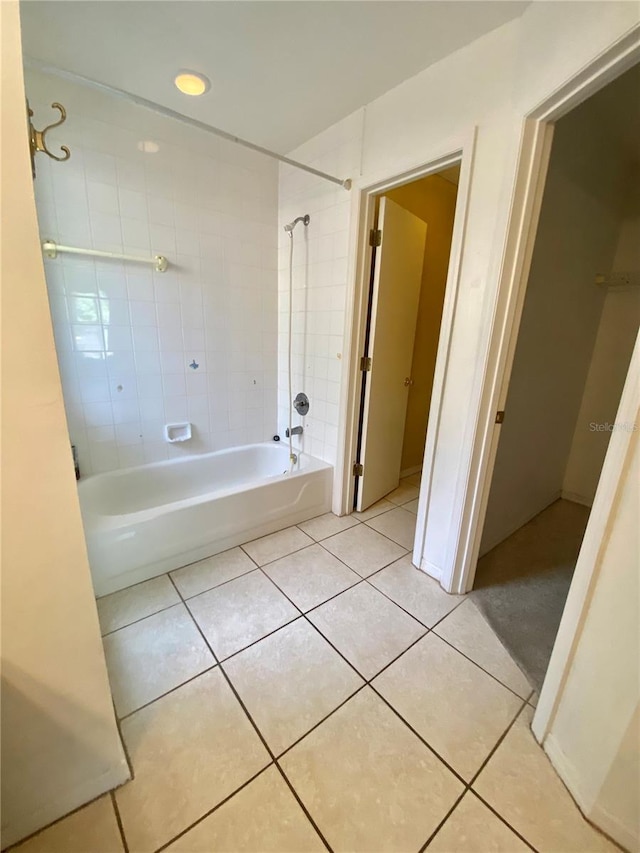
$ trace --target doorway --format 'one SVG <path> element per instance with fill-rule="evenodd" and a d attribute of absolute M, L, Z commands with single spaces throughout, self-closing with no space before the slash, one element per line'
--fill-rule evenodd
<path fill-rule="evenodd" d="M 556 123 L 524 303 L 489 494 L 472 595 L 499 637 L 539 690 L 544 680 L 610 439 L 615 430 L 634 430 L 633 423 L 616 423 L 616 416 L 640 321 L 640 159 L 636 150 L 640 131 L 640 67 L 635 65 Z"/>
<path fill-rule="evenodd" d="M 380 513 L 381 522 L 392 526 L 393 530 L 384 531 L 410 549 L 413 545 L 421 476 L 451 250 L 460 172 L 459 163 L 439 171 L 372 196 L 374 218 L 370 236 L 370 269 L 363 351 L 360 363 L 356 465 L 352 508 L 368 517 Z M 382 510 L 392 511 L 383 518 Z"/>

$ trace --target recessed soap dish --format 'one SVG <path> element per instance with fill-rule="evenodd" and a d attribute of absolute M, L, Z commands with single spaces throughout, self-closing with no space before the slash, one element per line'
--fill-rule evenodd
<path fill-rule="evenodd" d="M 191 439 L 192 435 L 191 423 L 175 423 L 171 424 L 166 424 L 164 428 L 165 437 L 166 441 L 170 443 L 187 441 Z"/>

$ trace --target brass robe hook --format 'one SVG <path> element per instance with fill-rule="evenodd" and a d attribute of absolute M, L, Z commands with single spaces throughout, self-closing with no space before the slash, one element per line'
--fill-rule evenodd
<path fill-rule="evenodd" d="M 43 152 L 56 161 L 63 162 L 69 159 L 71 155 L 69 148 L 63 145 L 60 147 L 65 156 L 59 156 L 53 153 L 47 148 L 46 141 L 46 134 L 52 129 L 59 126 L 65 122 L 66 118 L 66 110 L 59 102 L 52 102 L 52 108 L 60 110 L 60 119 L 56 122 L 46 127 L 41 132 L 35 129 L 32 122 L 33 112 L 27 100 L 30 145 L 32 169 L 32 174 L 35 179 L 35 153 L 39 151 Z"/>

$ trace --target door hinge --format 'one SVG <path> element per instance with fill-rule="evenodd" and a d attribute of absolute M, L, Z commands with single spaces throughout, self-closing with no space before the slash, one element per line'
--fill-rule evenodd
<path fill-rule="evenodd" d="M 504 410 L 501 410 L 496 413 L 495 423 L 499 424 L 503 424 L 505 414 Z"/>
<path fill-rule="evenodd" d="M 353 466 L 353 475 L 356 476 L 362 476 L 364 472 L 364 467 L 362 463 L 355 462 Z"/>
<path fill-rule="evenodd" d="M 360 371 L 366 372 L 371 370 L 372 366 L 372 361 L 371 357 L 363 356 L 360 361 Z"/>
<path fill-rule="evenodd" d="M 379 229 L 371 229 L 369 237 L 369 245 L 373 247 L 377 247 L 381 246 L 382 238 L 382 231 Z"/>

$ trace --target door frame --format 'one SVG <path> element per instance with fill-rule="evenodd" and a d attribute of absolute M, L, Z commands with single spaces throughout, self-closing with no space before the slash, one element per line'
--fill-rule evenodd
<path fill-rule="evenodd" d="M 451 543 L 450 574 L 440 580 L 449 592 L 464 593 L 472 589 L 500 432 L 494 413 L 504 409 L 515 351 L 551 150 L 554 126 L 556 121 L 640 61 L 640 34 L 636 29 L 622 38 L 525 116 L 500 278 L 483 372 L 474 432 L 475 438 L 466 478 L 467 486 L 461 522 L 456 541 Z"/>
<path fill-rule="evenodd" d="M 461 164 L 448 269 L 429 414 L 413 555 L 414 564 L 421 567 L 426 533 L 426 522 L 431 494 L 433 463 L 436 449 L 460 275 L 477 130 L 473 125 L 465 134 L 450 140 L 420 163 L 402 170 L 360 179 L 353 193 L 350 240 L 358 247 L 347 279 L 354 284 L 347 296 L 347 315 L 345 323 L 345 347 L 346 361 L 341 404 L 345 426 L 340 432 L 332 510 L 339 516 L 353 512 L 355 481 L 352 471 L 357 451 L 361 382 L 360 359 L 364 351 L 372 257 L 368 234 L 374 225 L 376 198 L 383 193 L 436 173 L 449 167 Z"/>
<path fill-rule="evenodd" d="M 442 585 L 451 592 L 464 593 L 472 589 L 500 432 L 495 422 L 495 412 L 504 409 L 519 329 L 550 155 L 554 122 L 640 61 L 640 31 L 634 28 L 525 116 L 501 273 L 481 385 L 480 400 L 476 415 L 475 438 L 467 476 L 467 488 L 458 540 L 452 544 L 451 575 L 441 579 Z M 586 617 L 608 528 L 613 521 L 615 498 L 623 478 L 624 464 L 630 451 L 631 435 L 621 431 L 612 434 L 566 604 L 532 726 L 538 740 L 543 741 L 550 730 Z M 640 370 L 640 344 L 638 340 L 626 379 L 617 418 L 633 422 L 637 416 L 640 394 L 636 386 Z"/>

